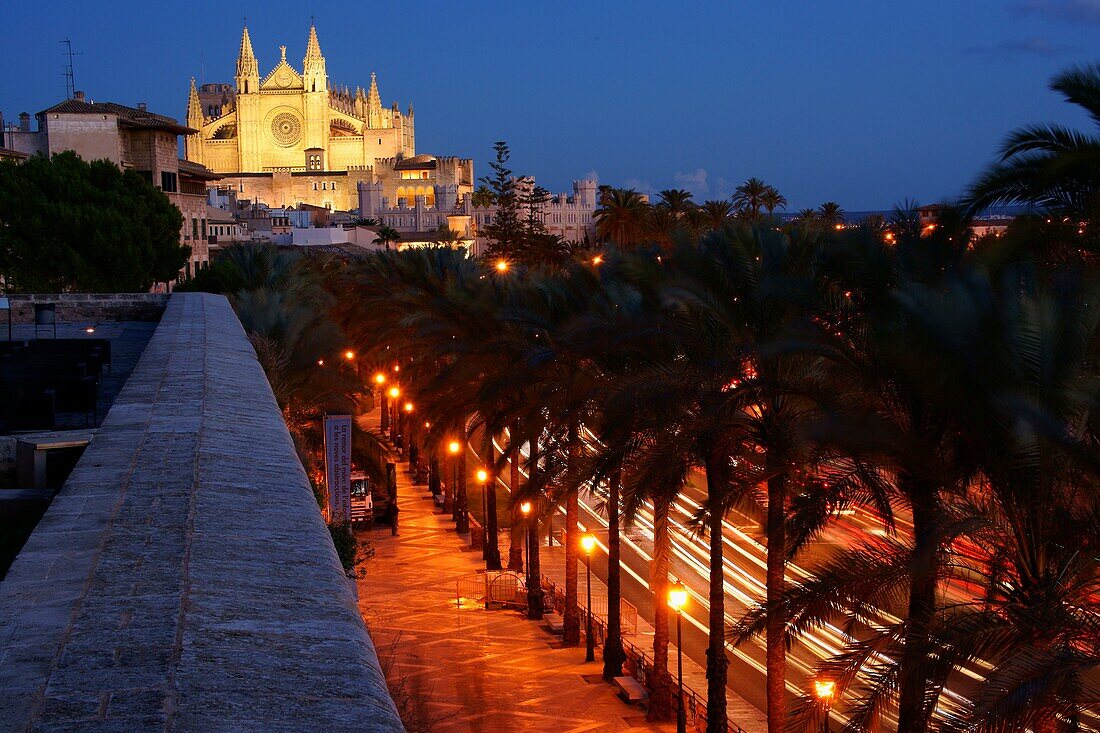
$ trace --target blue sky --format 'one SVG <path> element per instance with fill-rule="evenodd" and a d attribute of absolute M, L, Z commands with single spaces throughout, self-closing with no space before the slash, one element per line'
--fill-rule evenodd
<path fill-rule="evenodd" d="M 573 179 L 596 173 L 601 182 L 653 190 L 677 186 L 691 189 L 699 200 L 727 196 L 740 181 L 757 175 L 787 195 L 792 210 L 835 199 L 847 210 L 886 208 L 905 197 L 927 202 L 955 195 L 990 161 L 1005 133 L 1027 122 L 1055 121 L 1087 129 L 1088 119 L 1047 89 L 1049 78 L 1068 65 L 1100 62 L 1100 0 L 860 0 L 741 2 L 563 2 L 539 0 L 391 3 L 351 2 L 21 2 L 5 4 L 0 34 L 0 110 L 10 122 L 21 110 L 33 113 L 65 97 L 61 38 L 69 36 L 76 51 L 76 85 L 95 100 L 148 104 L 151 110 L 183 118 L 190 76 L 231 83 L 244 14 L 264 73 L 277 62 L 281 43 L 299 67 L 313 12 L 331 83 L 366 86 L 376 71 L 384 103 L 415 104 L 418 151 L 472 157 L 483 176 L 494 139 L 510 141 L 516 171 L 531 174 L 553 191 L 567 190 Z"/>

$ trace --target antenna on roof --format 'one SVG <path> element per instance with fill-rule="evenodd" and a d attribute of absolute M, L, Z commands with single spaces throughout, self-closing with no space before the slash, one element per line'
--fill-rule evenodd
<path fill-rule="evenodd" d="M 68 63 L 65 69 L 64 75 L 66 79 L 66 94 L 68 99 L 72 99 L 75 95 L 75 81 L 73 59 L 74 55 L 84 55 L 80 52 L 73 53 L 71 41 L 68 37 L 59 42 L 65 44 L 67 48 Z"/>

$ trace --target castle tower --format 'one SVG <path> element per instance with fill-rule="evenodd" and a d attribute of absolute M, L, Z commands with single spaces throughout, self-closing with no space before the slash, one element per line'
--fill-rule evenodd
<path fill-rule="evenodd" d="M 306 150 L 313 148 L 325 150 L 325 166 L 327 167 L 330 99 L 325 60 L 321 52 L 316 32 L 315 26 L 311 24 L 306 52 L 303 62 L 303 79 L 305 90 L 303 97 L 303 107 L 304 125 L 303 146 Z"/>
<path fill-rule="evenodd" d="M 197 131 L 185 137 L 185 159 L 203 164 L 203 157 L 202 128 L 204 121 L 202 106 L 198 94 L 194 77 L 192 77 L 191 81 L 187 111 L 187 126 Z"/>

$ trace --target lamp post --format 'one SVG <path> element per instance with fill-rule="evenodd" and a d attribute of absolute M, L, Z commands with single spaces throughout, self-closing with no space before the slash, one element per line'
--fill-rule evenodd
<path fill-rule="evenodd" d="M 452 478 L 449 489 L 446 493 L 446 497 L 445 501 L 449 500 L 451 504 L 452 520 L 457 522 L 457 502 L 455 501 L 457 488 L 457 455 L 461 449 L 461 444 L 457 441 L 450 441 L 448 445 L 448 451 L 451 456 Z"/>
<path fill-rule="evenodd" d="M 393 411 L 393 415 L 391 416 L 390 435 L 391 442 L 396 442 L 397 430 L 397 418 L 398 414 L 397 407 L 397 400 L 400 396 L 401 392 L 399 386 L 395 385 L 389 389 L 388 394 L 391 399 L 391 403 Z"/>
<path fill-rule="evenodd" d="M 389 407 L 385 391 L 381 389 L 386 381 L 386 375 L 380 372 L 375 374 L 374 379 L 375 383 L 380 390 L 380 428 L 384 435 L 389 426 Z"/>
<path fill-rule="evenodd" d="M 521 503 L 519 507 L 523 518 L 524 524 L 523 568 L 529 582 L 530 576 L 529 560 L 530 544 L 530 528 L 528 524 L 529 517 L 532 507 L 531 502 L 527 501 Z"/>
<path fill-rule="evenodd" d="M 826 679 L 817 679 L 813 681 L 814 689 L 814 693 L 817 698 L 822 704 L 824 709 L 824 713 L 821 731 L 824 733 L 828 733 L 829 727 L 829 713 L 836 691 L 836 685 L 835 681 Z"/>
<path fill-rule="evenodd" d="M 403 448 L 407 454 L 410 452 L 411 446 L 412 423 L 406 418 L 413 412 L 414 406 L 412 402 L 405 402 L 403 406 L 404 412 L 402 413 L 398 432 L 401 438 Z"/>
<path fill-rule="evenodd" d="M 594 641 L 592 627 L 592 604 L 591 581 L 591 555 L 596 543 L 596 538 L 591 534 L 584 534 L 581 539 L 582 548 L 585 554 L 587 597 L 586 628 L 586 662 L 595 662 Z"/>
<path fill-rule="evenodd" d="M 479 469 L 476 474 L 481 490 L 482 495 L 483 515 L 482 519 L 483 559 L 488 560 L 488 533 L 487 531 L 488 521 L 487 491 L 488 473 L 485 469 Z M 488 562 L 486 568 L 488 570 Z"/>
<path fill-rule="evenodd" d="M 688 598 L 687 588 L 678 580 L 669 590 L 668 605 L 676 612 L 677 646 L 677 666 L 678 688 L 677 717 L 677 733 L 686 733 L 686 716 L 683 701 L 682 635 L 682 610 L 686 605 Z"/>

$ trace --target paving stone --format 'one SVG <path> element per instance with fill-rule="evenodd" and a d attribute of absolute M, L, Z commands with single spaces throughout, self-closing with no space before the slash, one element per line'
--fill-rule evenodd
<path fill-rule="evenodd" d="M 240 325 L 224 297 L 199 294 L 175 294 L 146 346 L 139 333 L 129 334 L 130 353 L 142 355 L 81 460 L 0 585 L 0 731 L 281 731 L 402 731 L 372 645 L 269 386 Z"/>

